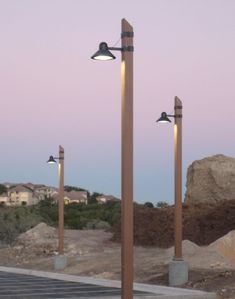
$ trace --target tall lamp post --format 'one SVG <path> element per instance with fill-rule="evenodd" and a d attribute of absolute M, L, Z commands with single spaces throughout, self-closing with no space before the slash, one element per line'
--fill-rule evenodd
<path fill-rule="evenodd" d="M 174 165 L 175 163 L 174 171 L 175 191 L 174 226 L 174 237 L 175 241 L 174 252 L 174 256 L 173 260 L 169 265 L 169 284 L 172 286 L 176 286 L 184 284 L 188 281 L 188 267 L 187 263 L 183 260 L 182 251 L 182 104 L 181 100 L 177 97 L 175 97 L 174 115 L 170 115 L 165 112 L 162 112 L 161 117 L 156 121 L 162 123 L 168 123 L 172 121 L 169 118 L 173 117 L 175 119 L 174 132 Z"/>
<path fill-rule="evenodd" d="M 121 34 L 121 48 L 110 47 L 104 42 L 100 43 L 99 50 L 90 58 L 97 60 L 111 60 L 117 58 L 109 50 L 121 51 L 121 78 L 122 100 L 122 108 L 121 151 L 121 196 L 122 200 L 121 207 L 121 228 L 122 232 L 121 253 L 121 272 L 122 294 L 122 299 L 133 299 L 133 50 L 134 52 L 133 43 L 133 27 L 124 19 L 122 19 L 121 26 L 122 33 Z"/>
<path fill-rule="evenodd" d="M 56 162 L 57 159 L 59 162 L 58 168 L 59 172 L 59 189 L 58 212 L 59 216 L 58 233 L 58 241 L 59 239 L 58 246 L 58 256 L 55 256 L 54 265 L 56 270 L 63 269 L 67 266 L 67 258 L 64 254 L 64 148 L 61 146 L 59 146 L 59 157 L 56 157 L 50 156 L 48 161 L 46 162 L 51 164 Z"/>

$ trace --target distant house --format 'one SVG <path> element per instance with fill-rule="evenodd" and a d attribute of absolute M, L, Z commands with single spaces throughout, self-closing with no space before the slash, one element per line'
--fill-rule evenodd
<path fill-rule="evenodd" d="M 87 192 L 88 191 L 76 191 L 75 190 L 68 192 L 64 192 L 64 202 L 65 204 L 76 203 L 82 203 L 86 204 L 88 203 Z M 59 194 L 58 192 L 54 192 L 51 196 L 57 202 L 59 198 Z"/>
<path fill-rule="evenodd" d="M 119 199 L 111 195 L 103 195 L 96 197 L 96 199 L 99 204 L 103 204 L 109 202 L 116 202 L 120 201 Z"/>
<path fill-rule="evenodd" d="M 24 184 L 20 184 L 10 188 L 8 191 L 8 195 L 9 205 L 21 205 L 23 204 L 28 205 L 32 205 L 38 203 L 39 199 L 40 198 L 36 197 L 32 189 L 28 187 L 23 185 Z"/>
<path fill-rule="evenodd" d="M 22 186 L 27 187 L 31 189 L 31 190 L 35 190 L 34 189 L 36 185 L 32 183 L 28 182 L 29 183 L 23 183 L 19 185 L 24 185 Z M 40 184 L 40 186 L 41 186 L 41 185 Z"/>
<path fill-rule="evenodd" d="M 57 188 L 47 186 L 43 185 L 35 185 L 34 188 L 34 192 L 39 199 L 40 200 L 42 200 L 52 197 L 52 196 L 54 193 L 58 193 Z"/>
<path fill-rule="evenodd" d="M 41 201 L 48 198 L 55 202 L 58 202 L 59 196 L 59 192 L 58 188 L 47 186 L 42 184 L 24 183 L 14 183 L 6 182 L 4 184 L 8 191 L 0 195 L 0 204 L 9 206 L 32 205 L 36 204 Z M 73 190 L 69 192 L 64 191 L 64 204 L 79 203 L 88 204 L 88 196 L 89 192 L 83 189 L 74 188 L 70 186 L 66 186 L 71 187 L 66 190 Z M 100 204 L 104 204 L 108 202 L 117 202 L 121 200 L 111 195 L 101 195 L 96 197 L 97 202 Z M 98 195 L 99 193 L 94 192 L 94 195 Z M 76 191 L 80 189 L 82 191 Z"/>
<path fill-rule="evenodd" d="M 88 202 L 87 195 L 87 191 L 74 191 L 74 190 L 70 192 L 66 192 L 65 191 L 64 196 L 65 203 L 82 203 L 87 204 Z"/>
<path fill-rule="evenodd" d="M 2 193 L 0 196 L 0 205 L 10 205 L 9 202 L 8 194 L 6 193 Z"/>

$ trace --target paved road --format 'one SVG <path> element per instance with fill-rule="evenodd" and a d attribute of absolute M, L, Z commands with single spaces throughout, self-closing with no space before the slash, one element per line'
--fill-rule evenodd
<path fill-rule="evenodd" d="M 56 298 L 104 298 L 118 296 L 117 298 L 120 298 L 120 288 L 99 286 L 90 284 L 76 282 L 62 281 L 60 280 L 21 274 L 9 273 L 0 271 L 0 299 L 4 298 L 9 299 L 13 299 L 23 298 L 27 299 Z M 150 293 L 135 291 L 135 295 L 142 296 L 151 295 Z"/>

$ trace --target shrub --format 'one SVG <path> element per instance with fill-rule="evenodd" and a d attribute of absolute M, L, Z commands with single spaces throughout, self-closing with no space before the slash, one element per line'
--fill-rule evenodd
<path fill-rule="evenodd" d="M 0 211 L 0 241 L 11 243 L 20 234 L 33 227 L 39 223 L 44 222 L 49 225 L 54 226 L 58 226 L 58 204 L 54 203 L 51 199 L 46 199 L 41 201 L 37 205 L 27 206 L 16 206 L 18 207 L 1 206 Z M 74 229 L 82 229 L 86 228 L 101 229 L 106 229 L 115 224 L 120 220 L 120 202 L 110 202 L 101 205 L 96 203 L 86 205 L 77 203 L 65 205 L 64 210 L 64 222 L 65 228 Z"/>
<path fill-rule="evenodd" d="M 144 206 L 150 208 L 154 208 L 154 206 L 152 202 L 146 202 L 145 201 Z"/>
<path fill-rule="evenodd" d="M 156 205 L 156 207 L 161 208 L 169 207 L 169 204 L 168 203 L 163 201 L 159 201 Z"/>
<path fill-rule="evenodd" d="M 24 232 L 33 227 L 42 221 L 41 216 L 34 211 L 30 212 L 28 208 L 26 207 L 20 206 L 18 207 L 2 207 L 0 210 L 0 240 L 5 243 L 10 243 L 15 240 L 16 237 L 20 234 Z"/>

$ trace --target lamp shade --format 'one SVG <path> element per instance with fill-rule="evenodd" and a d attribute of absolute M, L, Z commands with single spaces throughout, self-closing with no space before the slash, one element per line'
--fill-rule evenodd
<path fill-rule="evenodd" d="M 155 122 L 166 123 L 171 122 L 171 121 L 168 117 L 167 113 L 166 112 L 162 112 L 161 115 L 161 117 Z"/>
<path fill-rule="evenodd" d="M 56 161 L 54 157 L 52 156 L 50 156 L 48 161 L 46 162 L 50 164 L 56 163 Z"/>
<path fill-rule="evenodd" d="M 109 50 L 108 46 L 106 42 L 101 42 L 99 46 L 99 50 L 92 56 L 91 57 L 92 59 L 97 60 L 104 60 L 102 61 L 108 60 L 112 60 L 116 58 Z"/>

